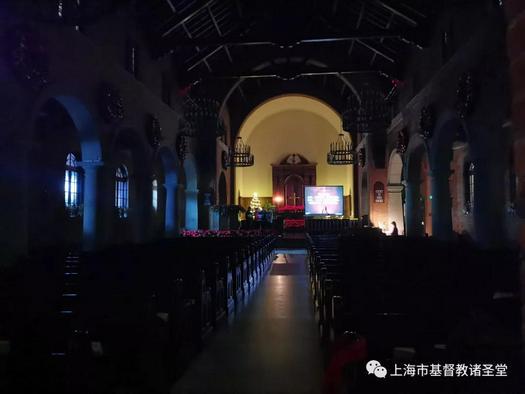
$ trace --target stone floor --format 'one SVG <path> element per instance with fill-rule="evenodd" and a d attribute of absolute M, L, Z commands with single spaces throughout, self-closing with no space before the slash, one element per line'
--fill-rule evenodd
<path fill-rule="evenodd" d="M 254 292 L 237 318 L 219 330 L 206 348 L 192 363 L 187 371 L 172 389 L 172 394 L 315 394 L 320 393 L 322 374 L 322 355 L 316 323 L 313 314 L 309 290 L 305 255 L 296 251 L 284 251 L 278 254 L 269 273 Z"/>

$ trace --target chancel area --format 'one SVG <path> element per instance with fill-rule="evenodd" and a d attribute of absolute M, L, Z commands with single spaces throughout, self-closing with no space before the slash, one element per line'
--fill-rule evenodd
<path fill-rule="evenodd" d="M 525 227 L 525 0 L 133 0 L 7 0 L 0 2 L 0 393 L 12 394 L 290 394 L 439 393 L 514 394 L 525 392 L 523 301 Z"/>

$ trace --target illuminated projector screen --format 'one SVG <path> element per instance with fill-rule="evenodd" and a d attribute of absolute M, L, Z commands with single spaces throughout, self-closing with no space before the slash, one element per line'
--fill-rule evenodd
<path fill-rule="evenodd" d="M 324 216 L 328 215 L 341 216 L 345 213 L 343 211 L 344 209 L 343 186 L 305 186 L 305 215 L 316 216 Z"/>

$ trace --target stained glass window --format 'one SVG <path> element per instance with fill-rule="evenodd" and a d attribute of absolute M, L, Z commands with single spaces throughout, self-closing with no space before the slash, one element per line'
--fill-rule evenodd
<path fill-rule="evenodd" d="M 69 153 L 66 158 L 66 162 L 64 178 L 64 200 L 65 206 L 68 212 L 69 216 L 74 217 L 80 215 L 79 208 L 81 199 L 80 190 L 80 167 L 78 166 L 76 157 L 73 153 Z"/>
<path fill-rule="evenodd" d="M 157 212 L 158 208 L 158 183 L 157 179 L 153 179 L 152 184 L 152 205 L 154 212 Z"/>
<path fill-rule="evenodd" d="M 115 206 L 118 212 L 118 216 L 121 218 L 127 218 L 128 214 L 129 202 L 129 184 L 128 173 L 127 169 L 123 164 L 117 168 L 116 172 L 115 185 Z"/>
<path fill-rule="evenodd" d="M 475 198 L 475 166 L 473 162 L 468 162 L 465 164 L 464 181 L 465 179 L 464 188 L 464 197 L 465 209 L 466 213 L 470 213 L 473 209 Z"/>

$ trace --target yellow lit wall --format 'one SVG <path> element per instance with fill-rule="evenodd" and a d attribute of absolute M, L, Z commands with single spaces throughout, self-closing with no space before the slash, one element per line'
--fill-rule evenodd
<path fill-rule="evenodd" d="M 330 143 L 336 140 L 341 129 L 341 119 L 337 112 L 321 101 L 310 97 L 297 95 L 287 95 L 272 99 L 264 103 L 253 111 L 246 119 L 241 127 L 240 136 L 251 146 L 255 159 L 255 166 L 236 169 L 236 185 L 237 195 L 243 197 L 251 197 L 256 191 L 260 197 L 272 197 L 272 169 L 271 164 L 277 164 L 290 154 L 295 153 L 303 155 L 308 161 L 317 163 L 317 185 L 343 185 L 345 197 L 352 194 L 352 166 L 331 166 L 326 163 L 326 155 Z"/>

